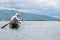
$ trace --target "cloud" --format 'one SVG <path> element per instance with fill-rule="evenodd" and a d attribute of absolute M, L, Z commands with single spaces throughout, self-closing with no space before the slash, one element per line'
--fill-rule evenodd
<path fill-rule="evenodd" d="M 12 2 L 9 0 L 0 0 L 0 2 Z"/>
<path fill-rule="evenodd" d="M 60 11 L 59 13 L 60 7 L 60 0 L 0 0 L 0 8 L 4 8 L 2 9 L 6 8 L 10 10 L 13 10 L 11 9 L 16 10 L 17 10 L 21 12 L 33 13 L 41 15 L 40 14 L 46 15 L 55 16 L 56 16 L 56 14 L 59 15 Z M 57 13 L 58 13 L 59 14 L 57 14 Z"/>
<path fill-rule="evenodd" d="M 33 2 L 38 5 L 50 6 L 57 6 L 59 2 L 56 1 L 58 0 L 34 0 Z"/>
<path fill-rule="evenodd" d="M 9 2 L 7 3 L 12 2 L 20 2 L 22 0 L 0 0 L 0 3 L 4 3 Z"/>
<path fill-rule="evenodd" d="M 59 0 L 1 0 L 0 3 L 4 3 L 5 5 L 7 6 L 7 5 L 14 6 L 9 4 L 10 4 L 16 3 L 14 5 L 20 6 L 18 6 L 23 8 L 40 9 L 41 8 L 43 9 L 43 8 L 50 8 L 50 7 L 58 8 L 60 4 Z M 7 3 L 5 4 L 5 3 Z M 6 5 L 6 4 L 8 4 Z"/>
<path fill-rule="evenodd" d="M 16 11 L 18 10 L 14 8 L 10 8 L 0 7 L 0 10 L 16 10 Z"/>
<path fill-rule="evenodd" d="M 20 9 L 10 8 L 0 7 L 0 10 L 15 10 L 21 12 L 30 13 L 37 13 L 38 11 L 39 10 L 29 9 Z M 33 12 L 33 11 L 34 11 L 35 12 Z"/>
<path fill-rule="evenodd" d="M 39 11 L 40 12 L 39 10 L 29 9 L 22 9 L 17 11 L 21 12 L 30 13 L 35 13 L 33 14 L 37 13 L 37 15 Z"/>

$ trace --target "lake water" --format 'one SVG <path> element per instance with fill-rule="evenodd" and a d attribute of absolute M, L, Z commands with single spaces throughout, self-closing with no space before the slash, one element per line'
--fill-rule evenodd
<path fill-rule="evenodd" d="M 3 29 L 0 28 L 0 40 L 60 40 L 60 22 L 58 21 L 22 21 L 20 25 L 20 28 L 17 30 L 13 30 L 9 28 L 9 25 Z M 5 21 L 0 21 L 0 27 L 1 27 L 5 24 L 9 22 Z"/>

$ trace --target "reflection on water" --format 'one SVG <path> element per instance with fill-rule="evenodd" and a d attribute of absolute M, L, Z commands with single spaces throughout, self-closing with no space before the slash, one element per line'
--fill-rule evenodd
<path fill-rule="evenodd" d="M 19 29 L 17 30 L 13 30 L 9 29 L 9 25 L 4 29 L 0 29 L 0 40 L 60 40 L 60 22 L 56 21 L 23 21 L 25 22 L 22 21 Z M 8 22 L 0 22 L 0 26 L 2 26 Z"/>

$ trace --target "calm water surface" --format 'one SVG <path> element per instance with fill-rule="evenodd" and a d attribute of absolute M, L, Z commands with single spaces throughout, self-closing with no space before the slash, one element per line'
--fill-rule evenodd
<path fill-rule="evenodd" d="M 9 24 L 6 28 L 5 26 L 5 29 L 2 29 L 0 28 L 0 40 L 60 40 L 60 22 L 58 21 L 22 21 L 20 25 L 20 28 L 17 30 L 13 30 L 9 28 Z M 0 27 L 7 23 L 9 22 L 6 21 L 0 21 Z"/>

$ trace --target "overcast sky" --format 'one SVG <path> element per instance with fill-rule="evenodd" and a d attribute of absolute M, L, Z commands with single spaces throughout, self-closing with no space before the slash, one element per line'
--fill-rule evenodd
<path fill-rule="evenodd" d="M 0 0 L 0 9 L 5 9 L 14 10 L 18 10 L 20 12 L 32 13 L 42 15 L 46 15 L 58 18 L 60 18 L 60 0 Z"/>

